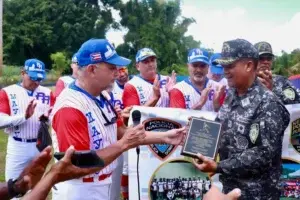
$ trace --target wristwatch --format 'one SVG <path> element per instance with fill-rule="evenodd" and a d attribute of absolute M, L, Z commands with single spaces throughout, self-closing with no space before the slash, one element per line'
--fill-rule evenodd
<path fill-rule="evenodd" d="M 11 198 L 15 198 L 14 197 L 18 198 L 24 196 L 25 193 L 26 195 L 26 192 L 24 193 L 20 191 L 18 191 L 18 187 L 17 189 L 15 183 L 20 179 L 9 179 L 7 184 L 8 188 L 8 193 Z"/>

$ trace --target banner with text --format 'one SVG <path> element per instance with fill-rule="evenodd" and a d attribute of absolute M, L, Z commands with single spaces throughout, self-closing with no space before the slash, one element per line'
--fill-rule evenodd
<path fill-rule="evenodd" d="M 208 190 L 211 181 L 220 188 L 222 187 L 217 178 L 213 180 L 209 180 L 207 174 L 201 172 L 195 168 L 191 162 L 191 159 L 180 155 L 182 147 L 165 144 L 154 144 L 152 145 L 145 145 L 140 147 L 139 164 L 139 179 L 141 200 L 156 199 L 176 199 L 176 197 L 182 198 L 201 199 L 204 192 Z M 298 197 L 298 189 L 300 189 L 300 104 L 286 106 L 291 115 L 291 121 L 285 132 L 283 143 L 283 151 L 282 155 L 283 161 L 282 186 L 283 189 L 282 196 L 289 197 Z M 142 107 L 136 106 L 131 111 L 138 110 L 141 112 L 141 122 L 144 123 L 146 131 L 164 131 L 185 126 L 190 116 L 201 117 L 211 120 L 215 119 L 217 113 L 212 112 L 188 110 L 171 108 Z M 129 200 L 138 200 L 137 161 L 137 154 L 135 149 L 131 149 L 128 153 L 129 185 Z M 173 190 L 174 187 L 179 188 L 178 179 L 182 184 L 180 189 Z M 130 117 L 129 125 L 133 124 Z"/>

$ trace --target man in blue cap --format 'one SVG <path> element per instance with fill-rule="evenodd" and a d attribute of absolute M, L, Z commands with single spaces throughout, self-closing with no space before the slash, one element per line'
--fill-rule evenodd
<path fill-rule="evenodd" d="M 174 88 L 170 92 L 170 107 L 179 108 L 190 109 L 194 109 L 208 111 L 217 111 L 220 106 L 219 99 L 220 93 L 221 85 L 215 81 L 211 80 L 207 77 L 209 67 L 209 63 L 208 52 L 203 49 L 196 48 L 189 50 L 187 67 L 188 67 L 189 76 L 187 79 L 180 82 L 176 84 Z"/>
<path fill-rule="evenodd" d="M 16 179 L 20 174 L 26 165 L 39 153 L 36 147 L 37 137 L 40 124 L 39 117 L 48 111 L 54 102 L 54 97 L 50 89 L 47 88 L 40 85 L 41 81 L 46 78 L 45 64 L 41 61 L 37 59 L 30 59 L 25 61 L 24 67 L 21 72 L 22 80 L 20 83 L 14 84 L 3 88 L 0 92 L 0 128 L 5 128 L 5 132 L 9 135 L 7 147 L 7 151 L 5 173 L 5 177 L 7 181 L 11 179 Z"/>
<path fill-rule="evenodd" d="M 168 131 L 163 133 L 145 132 L 143 125 L 127 128 L 120 122 L 117 127 L 118 114 L 110 103 L 101 93 L 106 90 L 116 77 L 117 67 L 122 66 L 126 66 L 130 64 L 130 60 L 123 57 L 119 56 L 113 46 L 106 39 L 91 39 L 82 44 L 77 57 L 79 67 L 77 79 L 62 91 L 53 108 L 51 117 L 52 123 L 52 133 L 55 152 L 64 152 L 72 145 L 78 150 L 95 150 L 98 156 L 104 160 L 105 166 L 95 173 L 81 178 L 63 182 L 56 185 L 57 190 L 53 190 L 53 199 L 84 200 L 97 199 L 106 200 L 110 199 L 111 187 L 111 176 L 116 167 L 116 160 L 123 152 L 140 145 L 152 143 L 162 143 L 179 144 L 183 138 L 183 134 L 184 129 L 179 129 Z"/>
<path fill-rule="evenodd" d="M 71 62 L 72 75 L 64 76 L 60 77 L 57 82 L 55 88 L 55 96 L 57 97 L 61 92 L 64 88 L 68 87 L 70 83 L 74 82 L 74 81 L 77 77 L 78 65 L 77 56 L 76 52 L 72 57 Z"/>
<path fill-rule="evenodd" d="M 137 105 L 153 107 L 168 107 L 169 103 L 169 97 L 168 93 L 174 85 L 176 81 L 176 75 L 173 70 L 171 78 L 161 75 L 157 73 L 157 56 L 153 50 L 149 48 L 143 48 L 138 51 L 136 55 L 136 67 L 140 74 L 136 76 L 134 76 L 131 80 L 127 82 L 124 89 L 123 98 L 124 107 L 128 107 L 130 106 Z"/>
<path fill-rule="evenodd" d="M 222 66 L 214 63 L 215 60 L 221 57 L 221 55 L 220 53 L 216 53 L 212 55 L 210 59 L 210 78 L 215 81 L 218 82 L 223 85 L 227 86 L 227 81 L 225 77 L 224 76 L 224 70 Z"/>

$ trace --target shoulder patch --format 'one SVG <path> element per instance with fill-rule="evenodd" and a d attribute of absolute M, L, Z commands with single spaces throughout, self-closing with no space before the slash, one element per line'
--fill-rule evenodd
<path fill-rule="evenodd" d="M 249 136 L 252 143 L 255 144 L 256 141 L 259 134 L 259 124 L 257 123 L 253 124 L 252 124 L 250 128 L 250 131 Z"/>
<path fill-rule="evenodd" d="M 283 93 L 285 97 L 291 100 L 294 100 L 295 98 L 295 91 L 291 88 L 285 88 L 287 89 L 283 90 Z"/>

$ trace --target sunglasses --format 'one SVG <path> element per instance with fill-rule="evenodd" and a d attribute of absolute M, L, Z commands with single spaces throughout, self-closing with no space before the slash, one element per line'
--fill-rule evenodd
<path fill-rule="evenodd" d="M 120 68 L 119 67 L 118 72 L 123 73 L 121 72 L 125 73 L 128 72 L 128 69 L 126 68 Z"/>
<path fill-rule="evenodd" d="M 37 82 L 41 82 L 43 79 L 44 78 L 36 77 L 30 77 L 29 75 L 30 80 Z M 28 74 L 27 73 L 27 75 L 28 75 Z"/>
<path fill-rule="evenodd" d="M 261 61 L 267 60 L 268 61 L 272 61 L 273 60 L 273 56 L 260 56 L 259 59 Z"/>

